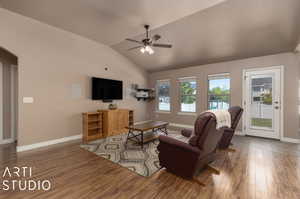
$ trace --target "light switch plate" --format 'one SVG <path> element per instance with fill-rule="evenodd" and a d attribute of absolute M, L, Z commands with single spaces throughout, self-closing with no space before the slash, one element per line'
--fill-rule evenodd
<path fill-rule="evenodd" d="M 34 102 L 34 98 L 32 97 L 23 97 L 23 103 L 33 103 Z"/>

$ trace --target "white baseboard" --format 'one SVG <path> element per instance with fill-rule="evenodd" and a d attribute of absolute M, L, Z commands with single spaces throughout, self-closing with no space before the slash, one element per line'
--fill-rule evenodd
<path fill-rule="evenodd" d="M 80 139 L 82 138 L 82 134 L 78 134 L 80 135 L 71 136 L 58 139 L 46 141 L 33 144 L 29 145 L 17 146 L 17 152 L 21 152 L 36 149 L 42 147 L 44 147 L 52 145 L 57 144 L 74 140 Z"/>
<path fill-rule="evenodd" d="M 9 144 L 15 142 L 15 140 L 13 139 L 4 139 L 6 140 L 1 140 L 0 142 L 1 146 L 3 144 Z"/>
<path fill-rule="evenodd" d="M 175 123 L 170 123 L 169 125 L 171 126 L 183 128 L 192 129 L 195 127 L 192 125 L 179 124 Z"/>
<path fill-rule="evenodd" d="M 17 146 L 17 152 L 21 152 L 35 149 L 52 145 L 57 144 L 74 140 L 80 139 L 82 138 L 82 134 L 78 134 L 80 135 L 71 136 L 58 139 L 46 141 L 45 142 L 41 142 L 29 145 L 19 146 Z M 152 120 L 148 120 L 146 121 L 142 121 L 134 123 L 135 125 L 138 124 L 142 124 L 150 121 Z"/>
<path fill-rule="evenodd" d="M 286 142 L 291 143 L 300 144 L 300 139 L 288 138 L 289 137 L 285 137 L 281 138 L 281 140 L 282 142 Z"/>

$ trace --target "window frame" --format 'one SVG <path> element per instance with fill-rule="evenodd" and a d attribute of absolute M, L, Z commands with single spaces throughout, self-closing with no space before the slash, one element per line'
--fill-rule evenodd
<path fill-rule="evenodd" d="M 211 110 L 209 106 L 209 100 L 211 95 L 209 93 L 210 85 L 209 81 L 211 80 L 218 79 L 229 79 L 229 86 L 228 103 L 228 107 L 232 106 L 231 105 L 231 78 L 230 73 L 218 73 L 216 74 L 209 74 L 207 77 L 207 110 Z"/>
<path fill-rule="evenodd" d="M 161 80 L 156 80 L 156 94 L 157 98 L 155 99 L 157 99 L 156 106 L 156 112 L 163 113 L 170 113 L 172 108 L 171 105 L 171 80 L 169 79 L 159 79 Z M 163 82 L 168 82 L 169 84 L 169 102 L 170 106 L 169 110 L 160 110 L 159 107 L 159 84 Z"/>
<path fill-rule="evenodd" d="M 198 88 L 198 84 L 197 77 L 195 76 L 189 76 L 187 77 L 182 77 L 178 78 L 179 98 L 178 96 L 179 102 L 179 106 L 180 104 L 178 115 L 182 114 L 185 115 L 183 114 L 193 115 L 197 113 L 197 105 L 198 99 L 197 101 Z M 184 111 L 183 112 L 182 107 L 181 104 L 182 106 L 181 100 L 182 102 L 182 96 L 195 96 L 195 111 Z M 181 89 L 181 83 L 183 82 L 187 82 L 189 81 L 195 81 L 196 85 L 196 89 L 195 87 L 196 93 L 194 94 L 190 94 L 188 95 L 182 94 Z"/>

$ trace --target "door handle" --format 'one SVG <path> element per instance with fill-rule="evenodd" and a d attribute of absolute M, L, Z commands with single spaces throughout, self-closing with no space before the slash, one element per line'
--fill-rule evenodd
<path fill-rule="evenodd" d="M 279 106 L 276 106 L 273 108 L 278 109 L 279 109 Z"/>

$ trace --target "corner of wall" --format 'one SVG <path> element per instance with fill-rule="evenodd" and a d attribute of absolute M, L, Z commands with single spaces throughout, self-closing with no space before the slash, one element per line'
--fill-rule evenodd
<path fill-rule="evenodd" d="M 88 97 L 89 83 L 86 78 L 93 75 L 126 81 L 129 90 L 129 83 L 137 83 L 142 86 L 147 86 L 148 80 L 148 72 L 122 55 L 111 47 L 95 41 L 24 16 L 18 14 L 2 8 L 0 8 L 0 21 L 1 27 L 6 27 L 0 34 L 0 45 L 17 55 L 19 59 L 20 72 L 19 75 L 19 97 L 32 96 L 36 98 L 35 103 L 29 106 L 24 105 L 19 100 L 19 121 L 18 146 L 25 146 L 72 136 L 80 134 L 82 124 L 80 118 L 81 112 L 92 111 L 101 108 L 106 108 L 107 104 L 91 102 Z M 148 119 L 149 115 L 146 108 L 147 106 L 145 102 L 140 102 L 128 95 L 128 97 L 120 103 L 120 107 L 134 108 L 136 111 L 135 117 L 137 122 Z M 68 90 L 72 83 L 81 84 L 82 93 L 80 99 L 73 99 Z M 43 114 L 45 118 L 42 123 L 35 123 L 36 117 Z M 50 104 L 44 91 L 46 88 L 48 92 L 47 95 L 57 96 L 52 99 Z M 101 70 L 107 66 L 111 66 L 111 70 L 104 74 Z M 15 32 L 19 32 L 18 42 L 15 41 Z M 45 106 L 46 103 L 48 109 L 46 114 L 44 109 L 39 107 Z M 32 87 L 33 84 L 38 85 L 42 85 L 43 89 L 40 87 Z M 40 78 L 45 73 L 47 73 L 47 78 Z M 70 76 L 61 75 L 69 71 Z M 54 84 L 49 84 L 47 80 L 53 80 Z M 32 58 L 33 56 L 37 57 L 33 62 Z M 51 129 L 54 125 L 57 129 L 55 130 Z M 38 133 L 42 128 L 44 133 Z M 63 105 L 63 114 L 59 114 L 62 110 Z M 127 89 L 124 93 L 127 95 Z M 58 73 L 56 69 L 60 69 Z M 60 106 L 56 106 L 59 102 Z"/>

